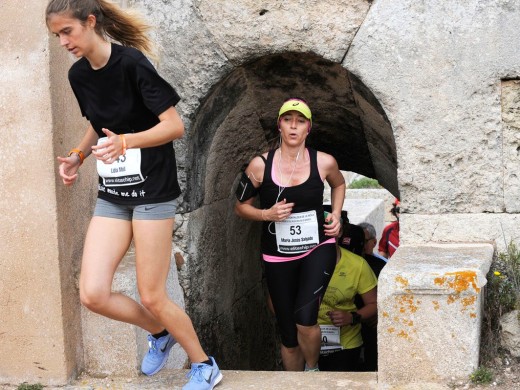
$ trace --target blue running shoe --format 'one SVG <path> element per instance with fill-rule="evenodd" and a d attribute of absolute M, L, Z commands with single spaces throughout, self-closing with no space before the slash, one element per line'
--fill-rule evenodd
<path fill-rule="evenodd" d="M 149 349 L 142 362 L 141 366 L 141 370 L 144 374 L 149 376 L 155 374 L 163 368 L 167 361 L 171 348 L 176 344 L 176 340 L 169 334 L 157 339 L 150 335 L 148 335 Z"/>
<path fill-rule="evenodd" d="M 213 357 L 209 357 L 212 362 L 212 366 L 202 363 L 192 363 L 191 370 L 187 375 L 189 379 L 188 383 L 181 390 L 210 390 L 214 388 L 222 379 L 222 375 Z"/>

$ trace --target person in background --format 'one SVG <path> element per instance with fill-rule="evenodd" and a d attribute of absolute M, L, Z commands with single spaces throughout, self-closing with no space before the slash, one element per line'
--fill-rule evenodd
<path fill-rule="evenodd" d="M 374 248 L 377 246 L 377 240 L 375 228 L 372 224 L 364 222 L 359 224 L 358 226 L 363 229 L 364 235 L 364 241 L 363 256 L 368 263 L 371 267 L 377 277 L 379 277 L 380 272 L 386 264 L 388 260 L 376 252 L 374 252 Z"/>
<path fill-rule="evenodd" d="M 125 11 L 112 2 L 104 0 L 51 0 L 46 7 L 46 21 L 48 29 L 58 39 L 61 46 L 78 59 L 69 70 L 69 81 L 82 113 L 90 121 L 80 143 L 64 157 L 58 157 L 60 175 L 65 186 L 72 186 L 78 178 L 78 171 L 84 160 L 92 154 L 97 161 L 99 180 L 97 201 L 84 244 L 79 285 L 81 303 L 90 310 L 112 319 L 132 324 L 147 330 L 150 349 L 142 361 L 141 370 L 146 375 L 156 374 L 165 364 L 172 347 L 177 341 L 184 349 L 193 364 L 185 390 L 210 390 L 221 381 L 222 375 L 214 359 L 204 353 L 189 316 L 167 296 L 166 285 L 171 259 L 172 239 L 179 187 L 173 141 L 184 136 L 184 126 L 175 108 L 180 98 L 175 90 L 160 76 L 144 54 L 154 57 L 153 45 L 146 33 L 150 27 L 138 17 Z M 141 304 L 127 296 L 111 291 L 114 274 L 133 240 L 135 247 L 137 283 Z"/>
<path fill-rule="evenodd" d="M 363 341 L 363 347 L 362 360 L 360 364 L 360 371 L 378 371 L 377 332 L 377 316 L 372 321 L 368 321 L 363 324 L 361 330 Z M 378 279 L 382 270 L 387 263 L 388 260 L 373 251 L 377 244 L 376 232 L 374 226 L 369 223 L 362 223 L 358 225 L 364 230 L 365 239 L 364 250 L 364 257 Z M 362 301 L 357 299 L 356 301 L 358 307 L 362 307 Z"/>
<path fill-rule="evenodd" d="M 350 251 L 351 252 L 363 257 L 364 242 L 365 242 L 363 229 L 356 225 L 350 223 L 347 210 L 341 210 L 342 231 L 341 240 L 337 243 L 342 247 Z M 331 212 L 331 205 L 325 204 L 324 203 L 323 207 L 326 212 Z"/>
<path fill-rule="evenodd" d="M 320 306 L 318 322 L 322 332 L 322 345 L 320 353 L 319 365 L 320 371 L 358 371 L 361 349 L 363 342 L 361 331 L 362 324 L 372 321 L 377 318 L 377 279 L 367 262 L 361 257 L 336 244 L 337 256 L 337 264 Z M 355 296 L 360 296 L 363 307 L 357 307 L 355 303 Z M 342 223 L 342 230 L 338 243 L 344 238 L 344 229 L 349 222 Z"/>
<path fill-rule="evenodd" d="M 242 218 L 263 222 L 261 248 L 268 288 L 281 337 L 281 353 L 284 369 L 290 371 L 317 371 L 321 336 L 317 320 L 319 305 L 335 268 L 336 260 L 335 238 L 340 230 L 340 216 L 345 194 L 345 181 L 333 156 L 307 147 L 305 143 L 312 126 L 312 113 L 306 102 L 298 98 L 292 98 L 285 101 L 279 110 L 277 123 L 280 134 L 279 147 L 252 159 L 242 176 L 236 191 L 237 200 L 234 211 Z M 322 206 L 325 180 L 330 184 L 332 212 L 326 215 Z M 254 200 L 258 193 L 261 207 L 255 207 Z"/>
<path fill-rule="evenodd" d="M 396 220 L 385 227 L 382 234 L 379 244 L 378 250 L 381 255 L 387 259 L 390 259 L 399 246 L 399 226 L 400 202 L 396 198 L 392 206 L 391 213 L 395 216 Z"/>

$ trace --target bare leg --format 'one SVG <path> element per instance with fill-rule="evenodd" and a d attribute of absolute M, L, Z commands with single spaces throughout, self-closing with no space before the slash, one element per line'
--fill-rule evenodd
<path fill-rule="evenodd" d="M 133 220 L 134 241 L 136 250 L 136 263 L 138 287 L 142 303 L 174 337 L 183 348 L 192 362 L 201 362 L 208 359 L 200 344 L 199 340 L 189 317 L 182 309 L 169 299 L 166 289 L 166 282 L 170 266 L 173 228 L 174 222 L 173 218 L 163 220 Z"/>
<path fill-rule="evenodd" d="M 317 366 L 318 362 L 320 349 L 321 345 L 321 331 L 319 325 L 309 326 L 303 326 L 297 324 L 298 334 L 298 341 L 303 355 L 306 363 L 309 368 L 313 368 Z"/>
<path fill-rule="evenodd" d="M 129 247 L 132 237 L 132 222 L 119 219 L 100 217 L 94 216 L 90 223 L 85 241 L 80 280 L 80 298 L 83 305 L 92 311 L 112 319 L 137 325 L 151 333 L 157 333 L 165 329 L 148 310 L 134 300 L 122 294 L 111 292 L 113 278 L 117 268 Z"/>
<path fill-rule="evenodd" d="M 289 371 L 303 371 L 305 362 L 304 357 L 301 350 L 299 346 L 293 348 L 289 348 L 282 345 L 281 348 L 281 353 L 284 370 Z"/>

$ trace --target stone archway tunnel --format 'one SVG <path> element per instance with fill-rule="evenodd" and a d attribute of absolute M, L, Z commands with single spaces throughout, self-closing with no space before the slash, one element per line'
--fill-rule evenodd
<path fill-rule="evenodd" d="M 307 142 L 309 146 L 334 155 L 341 169 L 356 172 L 376 179 L 394 195 L 398 196 L 396 149 L 391 125 L 377 100 L 358 78 L 340 65 L 313 54 L 285 53 L 264 57 L 238 67 L 213 88 L 199 109 L 192 124 L 189 148 L 187 155 L 188 181 L 184 207 L 190 214 L 189 233 L 190 257 L 197 262 L 187 262 L 186 285 L 198 286 L 187 291 L 186 303 L 207 350 L 219 351 L 222 367 L 230 369 L 274 369 L 272 355 L 276 349 L 274 323 L 266 305 L 259 248 L 260 224 L 240 220 L 233 212 L 235 184 L 239 173 L 255 155 L 267 150 L 277 142 L 276 118 L 279 107 L 285 98 L 297 96 L 307 100 L 313 112 L 313 128 Z"/>

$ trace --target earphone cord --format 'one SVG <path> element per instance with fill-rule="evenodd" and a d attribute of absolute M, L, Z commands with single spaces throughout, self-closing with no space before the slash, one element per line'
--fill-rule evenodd
<path fill-rule="evenodd" d="M 275 204 L 279 202 L 279 199 L 282 193 L 285 189 L 287 186 L 287 184 L 290 184 L 295 171 L 295 170 L 300 153 L 302 149 L 302 148 L 299 149 L 295 160 L 291 174 L 285 186 L 283 186 L 283 177 L 281 168 L 282 160 L 282 155 L 281 146 L 280 144 L 279 150 L 279 154 L 280 154 L 278 166 L 280 185 L 278 185 L 278 189 L 279 189 Z M 271 221 L 268 226 L 268 232 L 275 236 L 276 232 L 272 232 L 271 230 L 271 226 L 274 222 L 275 221 Z"/>

